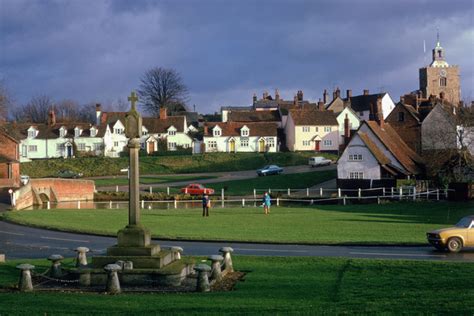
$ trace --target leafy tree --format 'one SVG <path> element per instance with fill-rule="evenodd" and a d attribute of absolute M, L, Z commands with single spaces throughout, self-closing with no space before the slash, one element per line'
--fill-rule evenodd
<path fill-rule="evenodd" d="M 140 102 L 143 108 L 152 115 L 158 116 L 160 108 L 166 108 L 168 113 L 183 111 L 187 111 L 185 105 L 188 95 L 188 89 L 184 84 L 179 74 L 176 70 L 159 67 L 155 67 L 147 71 L 141 79 L 141 83 L 138 90 L 138 94 L 140 98 Z"/>

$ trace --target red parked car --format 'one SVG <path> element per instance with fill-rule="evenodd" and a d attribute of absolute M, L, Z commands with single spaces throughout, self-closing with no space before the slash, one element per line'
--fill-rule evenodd
<path fill-rule="evenodd" d="M 199 184 L 189 184 L 189 185 L 183 188 L 181 188 L 181 192 L 184 193 L 192 195 L 193 195 L 214 194 L 214 190 L 211 188 L 205 188 L 203 185 Z"/>

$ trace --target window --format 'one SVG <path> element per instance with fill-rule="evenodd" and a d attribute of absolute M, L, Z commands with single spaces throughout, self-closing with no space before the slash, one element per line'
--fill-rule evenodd
<path fill-rule="evenodd" d="M 267 146 L 271 148 L 271 147 L 275 147 L 275 142 L 274 138 L 268 138 L 266 139 L 267 145 Z"/>
<path fill-rule="evenodd" d="M 36 135 L 36 131 L 34 130 L 30 130 L 32 131 L 28 131 L 28 138 L 34 138 Z"/>
<path fill-rule="evenodd" d="M 168 133 L 169 136 L 175 136 L 176 134 L 176 130 L 169 130 Z"/>
<path fill-rule="evenodd" d="M 97 150 L 102 150 L 102 143 L 95 143 L 94 145 L 94 149 Z"/>
<path fill-rule="evenodd" d="M 303 140 L 305 141 L 302 141 L 303 146 L 310 146 L 311 144 L 311 142 L 307 140 Z"/>
<path fill-rule="evenodd" d="M 64 137 L 66 134 L 66 129 L 65 128 L 61 128 L 60 131 L 60 137 Z"/>
<path fill-rule="evenodd" d="M 332 146 L 332 140 L 324 140 L 323 142 L 323 146 L 327 147 Z"/>
<path fill-rule="evenodd" d="M 176 142 L 169 142 L 168 145 L 168 149 L 171 150 L 176 150 Z"/>
<path fill-rule="evenodd" d="M 442 58 L 442 51 L 440 50 L 438 50 L 438 57 L 441 58 Z"/>
<path fill-rule="evenodd" d="M 30 152 L 37 152 L 38 148 L 37 149 L 37 145 L 29 145 L 28 150 Z"/>
<path fill-rule="evenodd" d="M 216 149 L 217 147 L 217 142 L 215 141 L 209 141 L 208 144 L 208 148 L 211 149 Z"/>
<path fill-rule="evenodd" d="M 64 144 L 57 144 L 57 151 L 60 151 L 64 150 Z"/>
<path fill-rule="evenodd" d="M 117 141 L 114 142 L 114 147 L 119 147 L 119 142 Z"/>
<path fill-rule="evenodd" d="M 148 135 L 148 131 L 143 129 L 142 131 L 142 135 Z"/>
<path fill-rule="evenodd" d="M 249 145 L 249 140 L 247 139 L 241 139 L 240 142 L 240 146 L 243 147 L 248 147 Z"/>
<path fill-rule="evenodd" d="M 241 132 L 241 136 L 248 137 L 249 135 L 249 130 L 247 129 L 242 129 Z"/>
<path fill-rule="evenodd" d="M 444 87 L 447 86 L 447 79 L 445 77 L 441 77 L 440 80 L 440 86 Z"/>
<path fill-rule="evenodd" d="M 86 146 L 85 147 L 85 143 L 78 143 L 77 148 L 79 149 L 77 150 L 84 151 Z"/>
<path fill-rule="evenodd" d="M 302 129 L 303 132 L 310 132 L 310 127 L 308 126 L 303 126 Z"/>
<path fill-rule="evenodd" d="M 331 132 L 331 128 L 332 129 L 330 126 L 326 126 L 325 128 L 324 126 L 324 132 Z"/>
<path fill-rule="evenodd" d="M 315 131 L 318 132 L 319 128 L 318 130 L 318 127 L 315 127 Z"/>
<path fill-rule="evenodd" d="M 124 129 L 120 128 L 115 128 L 114 131 L 115 134 L 124 134 Z"/>
<path fill-rule="evenodd" d="M 79 137 L 81 134 L 81 130 L 79 129 L 75 129 L 75 137 Z"/>
<path fill-rule="evenodd" d="M 350 172 L 349 174 L 349 178 L 352 179 L 361 179 L 365 178 L 363 176 L 363 172 Z"/>
<path fill-rule="evenodd" d="M 404 120 L 404 115 L 405 113 L 403 112 L 399 112 L 398 115 L 398 120 L 399 122 L 403 122 Z"/>
<path fill-rule="evenodd" d="M 214 129 L 213 132 L 213 136 L 217 137 L 215 136 L 221 136 L 221 130 L 217 129 Z"/>
<path fill-rule="evenodd" d="M 354 155 L 349 155 L 349 161 L 362 161 L 363 159 L 362 160 L 362 155 L 360 154 L 352 154 Z"/>

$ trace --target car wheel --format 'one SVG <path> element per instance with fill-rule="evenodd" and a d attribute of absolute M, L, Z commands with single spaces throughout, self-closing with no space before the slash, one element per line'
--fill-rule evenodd
<path fill-rule="evenodd" d="M 461 239 L 457 237 L 452 237 L 454 238 L 450 238 L 447 243 L 447 249 L 451 252 L 455 252 L 453 253 L 459 252 L 462 248 L 462 243 Z"/>

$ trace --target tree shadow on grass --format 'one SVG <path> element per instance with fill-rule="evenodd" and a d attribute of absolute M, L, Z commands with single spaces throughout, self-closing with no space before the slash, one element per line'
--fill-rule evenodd
<path fill-rule="evenodd" d="M 357 215 L 363 218 L 367 218 L 367 220 L 361 219 L 356 219 L 348 218 L 347 220 L 363 222 L 376 222 L 378 217 L 382 221 L 419 224 L 437 224 L 447 226 L 451 226 L 458 222 L 463 217 L 474 214 L 474 200 L 467 202 L 395 202 L 379 205 L 375 204 L 355 205 L 335 205 L 319 206 L 318 209 L 324 212 L 337 212 Z"/>

